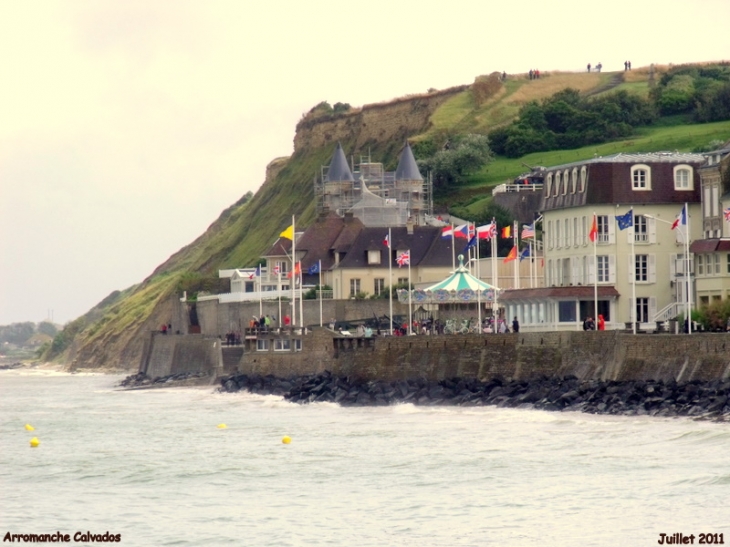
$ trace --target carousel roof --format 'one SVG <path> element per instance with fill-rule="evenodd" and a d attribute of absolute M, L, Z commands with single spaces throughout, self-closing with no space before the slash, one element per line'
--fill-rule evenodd
<path fill-rule="evenodd" d="M 470 274 L 466 267 L 463 264 L 463 256 L 459 254 L 459 265 L 455 271 L 448 278 L 424 289 L 426 291 L 435 291 L 439 290 L 454 291 L 459 291 L 465 289 L 470 289 L 473 291 L 482 291 L 495 290 L 499 291 L 500 289 L 482 281 Z"/>

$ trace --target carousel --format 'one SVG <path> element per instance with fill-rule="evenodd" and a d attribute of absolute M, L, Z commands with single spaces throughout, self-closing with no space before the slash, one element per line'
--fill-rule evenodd
<path fill-rule="evenodd" d="M 409 290 L 405 289 L 398 290 L 398 302 L 410 305 L 417 305 L 422 309 L 441 310 L 461 310 L 473 308 L 476 303 L 479 326 L 482 322 L 482 305 L 490 304 L 493 313 L 497 306 L 500 289 L 494 286 L 482 281 L 470 273 L 463 263 L 464 255 L 458 255 L 459 264 L 455 271 L 446 279 L 426 288 Z"/>

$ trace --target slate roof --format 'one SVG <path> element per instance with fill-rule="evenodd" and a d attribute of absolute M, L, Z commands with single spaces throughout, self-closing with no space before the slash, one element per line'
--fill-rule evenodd
<path fill-rule="evenodd" d="M 412 234 L 408 234 L 407 227 L 399 227 L 391 228 L 391 247 L 393 264 L 395 265 L 396 254 L 400 251 L 411 250 L 411 267 L 426 266 L 452 266 L 451 238 L 441 238 L 441 227 L 415 226 Z M 383 243 L 388 232 L 388 227 L 367 227 L 362 229 L 352 243 L 346 255 L 339 265 L 340 268 L 388 268 L 387 252 L 389 248 Z M 381 250 L 381 264 L 368 264 L 367 250 Z"/>
<path fill-rule="evenodd" d="M 284 256 L 291 255 L 292 241 L 286 238 L 279 237 L 275 242 L 266 252 L 262 254 L 262 257 Z"/>
<path fill-rule="evenodd" d="M 347 220 L 331 211 L 326 217 L 320 218 L 306 229 L 297 242 L 296 250 L 298 256 L 301 256 L 302 267 L 305 272 L 320 260 L 323 271 L 331 269 L 335 262 L 334 255 L 337 241 L 344 232 L 347 234 L 356 233 L 363 227 L 359 220 L 355 219 Z"/>
<path fill-rule="evenodd" d="M 353 175 L 350 169 L 344 152 L 340 143 L 338 142 L 336 149 L 331 160 L 327 174 L 327 179 L 330 181 L 342 182 L 343 181 L 354 181 Z"/>
<path fill-rule="evenodd" d="M 690 245 L 690 252 L 695 253 L 711 253 L 721 251 L 730 251 L 730 239 L 702 239 L 693 241 Z"/>
<path fill-rule="evenodd" d="M 396 180 L 412 181 L 417 180 L 424 180 L 419 170 L 411 148 L 408 142 L 406 141 L 405 146 L 400 155 L 399 162 L 395 174 Z"/>

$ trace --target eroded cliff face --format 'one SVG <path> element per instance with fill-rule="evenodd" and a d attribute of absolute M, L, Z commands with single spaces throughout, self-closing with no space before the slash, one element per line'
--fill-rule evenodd
<path fill-rule="evenodd" d="M 346 141 L 356 149 L 363 150 L 373 143 L 396 143 L 400 147 L 405 139 L 423 132 L 430 126 L 430 118 L 437 108 L 450 98 L 468 88 L 468 86 L 460 86 L 421 95 L 410 96 L 383 103 L 366 105 L 359 109 L 354 109 L 346 113 L 322 117 L 307 116 L 298 123 L 294 142 L 295 151 L 305 148 L 317 148 L 329 146 L 339 141 Z"/>

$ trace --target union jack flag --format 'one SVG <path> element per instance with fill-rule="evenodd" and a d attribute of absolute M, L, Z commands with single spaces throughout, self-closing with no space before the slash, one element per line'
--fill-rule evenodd
<path fill-rule="evenodd" d="M 273 275 L 278 275 L 280 272 L 280 266 L 277 264 L 274 268 L 273 273 L 275 274 Z"/>
<path fill-rule="evenodd" d="M 725 221 L 726 221 L 730 222 L 730 208 L 726 208 L 723 212 Z"/>
<path fill-rule="evenodd" d="M 399 267 L 405 266 L 406 265 L 410 265 L 410 251 L 406 251 L 397 256 L 396 261 Z"/>

